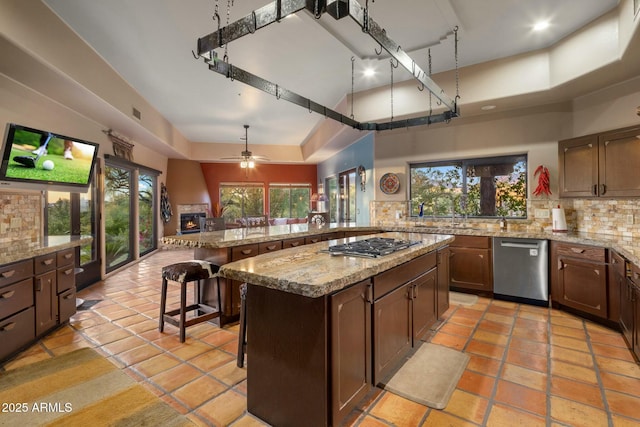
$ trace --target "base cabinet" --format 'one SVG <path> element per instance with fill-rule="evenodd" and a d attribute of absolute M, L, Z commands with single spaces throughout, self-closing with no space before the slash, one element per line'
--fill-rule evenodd
<path fill-rule="evenodd" d="M 492 257 L 491 240 L 489 237 L 471 236 L 456 236 L 456 240 L 450 245 L 450 281 L 451 287 L 481 293 L 493 293 Z"/>
<path fill-rule="evenodd" d="M 436 316 L 438 319 L 442 317 L 444 313 L 449 309 L 449 291 L 450 277 L 449 273 L 450 269 L 449 265 L 450 251 L 448 247 L 447 247 L 437 250 L 437 281 L 436 302 L 437 306 L 436 311 Z"/>
<path fill-rule="evenodd" d="M 372 287 L 371 280 L 366 280 L 330 296 L 331 334 L 331 401 L 333 425 L 337 425 L 344 417 L 350 413 L 372 388 L 371 381 L 371 303 Z"/>
<path fill-rule="evenodd" d="M 628 322 L 623 326 L 623 334 L 626 331 L 625 337 L 630 336 L 627 340 L 628 344 L 635 356 L 636 360 L 640 361 L 640 268 L 634 265 L 630 265 L 628 281 L 628 292 L 626 301 L 627 305 L 625 313 Z M 621 321 L 622 324 L 622 316 Z"/>
<path fill-rule="evenodd" d="M 434 268 L 416 279 L 413 283 L 412 290 L 412 345 L 415 345 L 418 340 L 426 334 L 429 329 L 437 320 L 436 299 L 436 292 L 438 275 L 437 274 L 437 269 Z"/>
<path fill-rule="evenodd" d="M 552 296 L 554 301 L 558 304 L 606 319 L 608 306 L 607 301 L 607 277 L 606 250 L 602 248 L 568 243 L 552 242 L 551 256 L 555 263 L 555 269 L 552 273 L 551 278 Z"/>

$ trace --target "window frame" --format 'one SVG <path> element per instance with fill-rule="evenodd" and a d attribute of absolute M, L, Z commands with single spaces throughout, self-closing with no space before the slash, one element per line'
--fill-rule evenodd
<path fill-rule="evenodd" d="M 450 203 L 454 210 L 454 215 L 464 215 L 469 218 L 480 219 L 495 219 L 504 217 L 514 219 L 528 219 L 528 171 L 529 165 L 527 152 L 506 155 L 466 158 L 409 163 L 409 192 L 408 196 L 410 216 L 415 218 L 419 216 L 419 203 L 415 201 L 414 188 L 414 170 L 424 168 L 447 167 L 460 167 L 461 173 L 460 179 L 461 183 L 460 187 L 456 186 L 444 192 L 434 192 L 434 198 L 445 198 L 449 201 L 436 200 L 433 204 L 442 210 L 443 203 Z M 524 188 L 522 198 L 524 205 L 522 212 L 523 216 L 502 215 L 496 212 L 496 215 L 468 215 L 462 211 L 460 197 L 469 194 L 469 177 L 467 173 L 470 167 L 475 166 L 498 165 L 512 162 L 516 165 L 524 161 L 524 170 L 522 174 Z M 447 214 L 434 213 L 435 206 L 430 213 L 424 212 L 424 216 L 436 218 L 451 218 L 451 208 Z M 454 190 L 460 188 L 460 192 Z"/>
<path fill-rule="evenodd" d="M 289 204 L 288 208 L 289 216 L 281 217 L 282 218 L 289 218 L 298 217 L 293 215 L 293 203 L 291 197 L 291 191 L 295 189 L 300 189 L 308 191 L 307 208 L 307 215 L 311 210 L 311 205 L 312 185 L 309 183 L 270 183 L 268 187 L 268 206 L 269 218 L 274 218 L 272 210 L 272 204 L 271 189 L 289 189 Z"/>

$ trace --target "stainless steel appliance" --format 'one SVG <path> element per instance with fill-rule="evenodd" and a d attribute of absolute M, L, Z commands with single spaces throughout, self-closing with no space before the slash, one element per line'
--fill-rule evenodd
<path fill-rule="evenodd" d="M 375 258 L 390 254 L 397 251 L 405 249 L 413 245 L 420 243 L 419 241 L 411 241 L 398 239 L 375 237 L 331 246 L 324 252 L 328 252 L 334 255 L 343 255 Z"/>
<path fill-rule="evenodd" d="M 494 297 L 540 305 L 548 305 L 549 296 L 548 269 L 549 260 L 548 253 L 548 240 L 513 238 L 493 238 L 493 255 Z"/>

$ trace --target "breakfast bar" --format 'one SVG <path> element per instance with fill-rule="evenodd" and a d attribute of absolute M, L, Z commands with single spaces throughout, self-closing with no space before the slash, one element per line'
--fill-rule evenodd
<path fill-rule="evenodd" d="M 222 264 L 220 273 L 224 278 L 247 283 L 247 403 L 248 411 L 272 425 L 337 426 L 375 384 L 394 371 L 411 348 L 436 320 L 436 307 L 439 251 L 444 250 L 453 239 L 451 235 L 391 232 L 320 242 Z M 408 247 L 379 257 L 358 256 L 327 253 L 330 247 L 349 241 L 366 240 L 373 238 L 412 242 Z"/>

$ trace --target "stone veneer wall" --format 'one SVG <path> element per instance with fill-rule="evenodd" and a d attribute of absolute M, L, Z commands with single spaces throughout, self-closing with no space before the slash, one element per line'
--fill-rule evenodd
<path fill-rule="evenodd" d="M 560 205 L 565 211 L 568 229 L 572 231 L 607 234 L 628 237 L 640 236 L 640 199 L 566 199 L 528 200 L 528 218 L 524 220 L 508 220 L 508 229 L 515 231 L 552 231 L 551 209 Z M 415 222 L 418 218 L 406 218 L 409 207 L 409 201 L 371 201 L 370 206 L 371 225 L 402 225 L 408 222 Z M 497 219 L 471 219 L 467 220 L 468 225 L 495 231 L 499 227 Z M 451 219 L 439 219 L 433 220 L 426 216 L 422 221 L 427 225 L 448 224 Z M 548 210 L 549 218 L 535 218 L 537 209 Z M 400 212 L 401 219 L 396 219 L 396 212 Z"/>
<path fill-rule="evenodd" d="M 42 197 L 40 193 L 27 193 L 23 194 L 8 192 L 0 192 L 0 250 L 4 252 L 19 248 L 21 250 L 40 247 L 41 227 Z"/>

